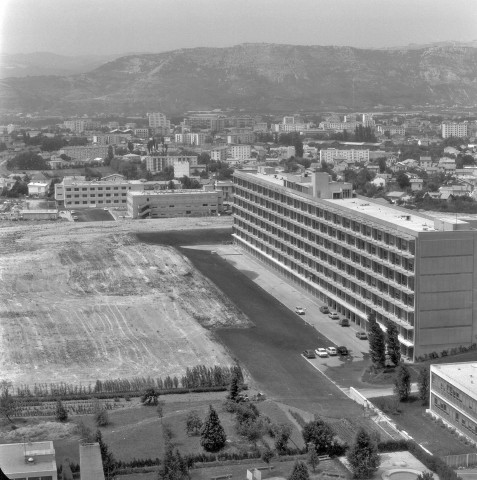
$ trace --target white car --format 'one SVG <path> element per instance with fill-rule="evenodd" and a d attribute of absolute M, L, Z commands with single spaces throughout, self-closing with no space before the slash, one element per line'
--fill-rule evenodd
<path fill-rule="evenodd" d="M 295 312 L 299 315 L 304 315 L 305 313 L 305 308 L 298 306 L 295 307 Z"/>
<path fill-rule="evenodd" d="M 334 347 L 331 346 L 326 348 L 326 352 L 327 352 L 329 356 L 336 356 L 337 354 L 337 349 Z"/>
<path fill-rule="evenodd" d="M 338 313 L 334 312 L 330 312 L 328 316 L 332 319 L 334 320 L 338 320 L 339 318 L 339 317 Z"/>
<path fill-rule="evenodd" d="M 319 357 L 328 357 L 328 354 L 325 348 L 322 348 L 320 347 L 315 349 L 315 354 Z"/>
<path fill-rule="evenodd" d="M 103 210 L 108 211 L 110 210 L 106 207 L 104 207 Z"/>

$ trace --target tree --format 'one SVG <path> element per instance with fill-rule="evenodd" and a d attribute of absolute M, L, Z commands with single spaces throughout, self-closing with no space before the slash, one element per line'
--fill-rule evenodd
<path fill-rule="evenodd" d="M 403 190 L 409 187 L 410 187 L 410 180 L 407 174 L 403 172 L 401 172 L 397 175 L 396 180 L 396 181 L 401 189 Z"/>
<path fill-rule="evenodd" d="M 167 189 L 168 188 L 170 190 L 175 190 L 175 184 L 173 180 L 170 180 L 168 183 Z"/>
<path fill-rule="evenodd" d="M 423 405 L 428 406 L 429 402 L 429 392 L 430 388 L 429 379 L 430 373 L 428 367 L 421 367 L 419 371 L 418 379 L 419 397 Z"/>
<path fill-rule="evenodd" d="M 434 480 L 434 478 L 432 472 L 427 471 L 423 471 L 422 473 L 417 476 L 417 480 Z"/>
<path fill-rule="evenodd" d="M 307 458 L 307 462 L 312 468 L 314 473 L 315 471 L 316 473 L 316 469 L 320 462 L 318 453 L 317 452 L 315 448 L 310 448 L 308 454 Z"/>
<path fill-rule="evenodd" d="M 163 460 L 163 466 L 160 472 L 160 478 L 163 480 L 182 480 L 188 478 L 189 476 L 187 461 L 183 458 L 178 450 L 174 452 L 171 443 L 167 447 Z"/>
<path fill-rule="evenodd" d="M 207 452 L 216 452 L 220 450 L 225 446 L 226 440 L 226 436 L 217 414 L 211 405 L 209 407 L 209 412 L 204 422 L 201 432 L 201 445 Z"/>
<path fill-rule="evenodd" d="M 279 454 L 286 454 L 287 450 L 287 445 L 292 432 L 292 427 L 288 424 L 281 424 L 275 426 L 274 431 L 275 444 L 275 448 Z"/>
<path fill-rule="evenodd" d="M 114 155 L 114 150 L 112 145 L 109 145 L 108 148 L 107 159 L 110 163 L 112 159 L 113 161 Z"/>
<path fill-rule="evenodd" d="M 261 456 L 261 458 L 267 465 L 270 471 L 270 463 L 274 455 L 273 451 L 267 446 Z"/>
<path fill-rule="evenodd" d="M 67 410 L 62 403 L 60 399 L 58 399 L 56 405 L 56 411 L 55 415 L 56 419 L 57 420 L 61 422 L 66 422 L 68 419 L 68 412 Z"/>
<path fill-rule="evenodd" d="M 397 366 L 401 359 L 401 349 L 398 337 L 399 332 L 395 323 L 391 321 L 388 321 L 387 328 L 386 337 L 386 341 L 387 351 L 393 364 Z"/>
<path fill-rule="evenodd" d="M 94 419 L 97 426 L 107 426 L 109 423 L 109 416 L 108 412 L 104 406 L 99 404 L 99 401 L 96 401 L 94 407 Z"/>
<path fill-rule="evenodd" d="M 146 389 L 141 398 L 142 405 L 155 406 L 158 404 L 158 400 L 159 394 L 157 390 L 153 387 L 150 387 Z"/>
<path fill-rule="evenodd" d="M 134 149 L 134 145 L 133 143 L 129 141 L 127 144 L 128 149 L 130 153 L 132 153 Z"/>
<path fill-rule="evenodd" d="M 0 381 L 0 415 L 4 417 L 11 423 L 13 423 L 12 417 L 15 413 L 16 409 L 16 403 L 14 399 L 10 394 L 11 383 L 5 380 Z"/>
<path fill-rule="evenodd" d="M 348 451 L 347 458 L 352 470 L 354 478 L 359 479 L 364 479 L 371 478 L 379 467 L 380 461 L 377 446 L 369 434 L 362 428 L 361 428 L 356 435 L 355 442 Z"/>
<path fill-rule="evenodd" d="M 383 368 L 385 365 L 385 337 L 384 333 L 376 320 L 375 314 L 370 314 L 368 317 L 369 329 L 368 333 L 369 343 L 369 348 L 371 359 L 374 365 L 378 368 Z"/>
<path fill-rule="evenodd" d="M 194 411 L 190 411 L 187 417 L 186 422 L 186 430 L 188 435 L 198 435 L 203 425 L 203 423 L 199 416 L 197 411 L 193 410 Z"/>
<path fill-rule="evenodd" d="M 394 392 L 400 401 L 405 401 L 409 399 L 411 388 L 410 378 L 410 373 L 408 368 L 404 364 L 400 364 L 397 369 L 394 380 Z"/>
<path fill-rule="evenodd" d="M 53 198 L 54 197 L 55 189 L 55 185 L 59 183 L 61 183 L 62 179 L 56 177 L 52 179 L 49 186 L 48 195 L 49 198 Z"/>
<path fill-rule="evenodd" d="M 98 429 L 96 433 L 96 442 L 99 443 L 100 450 L 103 467 L 103 471 L 106 479 L 113 478 L 117 465 L 116 461 L 113 455 L 109 450 L 107 444 L 103 441 L 101 431 Z"/>
<path fill-rule="evenodd" d="M 92 429 L 85 425 L 83 421 L 81 419 L 77 424 L 77 432 L 79 435 L 81 444 L 83 444 L 92 443 L 96 441 L 96 437 L 94 431 L 93 433 Z"/>
<path fill-rule="evenodd" d="M 288 480 L 309 480 L 309 474 L 308 469 L 305 463 L 297 460 L 294 465 L 293 470 Z"/>
<path fill-rule="evenodd" d="M 333 438 L 334 440 L 334 433 L 331 427 L 320 418 L 316 418 L 313 421 L 306 423 L 303 428 L 302 435 L 306 444 L 312 443 L 318 455 L 328 454 L 334 445 Z"/>
<path fill-rule="evenodd" d="M 237 401 L 237 396 L 238 398 L 240 388 L 238 375 L 235 372 L 232 377 L 229 389 L 228 399 L 229 399 L 233 401 Z"/>
<path fill-rule="evenodd" d="M 73 475 L 72 473 L 70 464 L 68 460 L 66 460 L 62 463 L 61 468 L 62 476 L 62 480 L 73 480 Z"/>

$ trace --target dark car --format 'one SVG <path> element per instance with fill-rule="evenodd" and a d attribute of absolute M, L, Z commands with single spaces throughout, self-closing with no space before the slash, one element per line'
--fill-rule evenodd
<path fill-rule="evenodd" d="M 355 333 L 356 337 L 362 340 L 366 340 L 368 338 L 366 333 L 363 331 L 359 331 Z"/>
<path fill-rule="evenodd" d="M 316 358 L 316 356 L 314 350 L 310 349 L 302 351 L 302 355 L 306 358 Z"/>
<path fill-rule="evenodd" d="M 339 346 L 338 348 L 337 346 L 337 351 L 338 355 L 345 356 L 349 354 L 348 349 L 344 346 Z"/>
<path fill-rule="evenodd" d="M 322 306 L 319 308 L 320 312 L 325 313 L 323 314 L 328 314 L 330 312 L 329 307 L 325 305 L 326 306 Z"/>
<path fill-rule="evenodd" d="M 349 327 L 350 325 L 349 319 L 345 318 L 341 318 L 343 319 L 340 319 L 339 324 L 340 325 L 343 327 Z"/>

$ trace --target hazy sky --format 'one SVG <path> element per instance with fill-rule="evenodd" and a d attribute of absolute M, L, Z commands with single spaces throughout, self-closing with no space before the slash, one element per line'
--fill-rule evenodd
<path fill-rule="evenodd" d="M 22 53 L 46 51 L 67 55 L 139 52 L 155 52 L 201 46 L 228 46 L 248 42 L 258 42 L 312 45 L 346 45 L 360 47 L 383 47 L 451 40 L 466 41 L 477 39 L 477 0 L 161 0 L 0 0 L 0 53 Z"/>

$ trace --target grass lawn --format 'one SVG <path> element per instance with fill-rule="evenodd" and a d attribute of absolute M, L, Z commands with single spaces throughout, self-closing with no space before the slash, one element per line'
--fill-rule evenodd
<path fill-rule="evenodd" d="M 165 444 L 163 432 L 166 425 L 170 426 L 173 433 L 172 444 L 184 454 L 204 451 L 200 445 L 200 436 L 188 436 L 185 427 L 186 419 L 189 411 L 196 410 L 203 420 L 206 416 L 210 403 L 218 413 L 222 425 L 227 435 L 227 444 L 224 451 L 252 451 L 253 444 L 237 434 L 235 430 L 235 416 L 225 411 L 222 406 L 223 400 L 211 398 L 190 403 L 186 402 L 167 402 L 164 408 L 164 417 L 160 420 L 155 407 L 146 407 L 139 405 L 135 408 L 131 408 L 110 412 L 110 425 L 101 428 L 103 438 L 116 458 L 126 461 L 136 458 L 163 458 Z M 57 460 L 60 464 L 65 457 L 79 464 L 79 457 L 78 436 L 55 442 Z M 262 414 L 268 416 L 273 423 L 292 423 L 285 414 L 274 402 L 266 401 L 257 405 Z M 92 416 L 81 416 L 72 421 L 82 420 L 84 424 L 93 430 L 97 430 Z M 300 432 L 293 425 L 292 440 L 300 446 L 304 446 Z M 273 440 L 267 437 L 265 441 L 273 446 Z"/>
<path fill-rule="evenodd" d="M 412 396 L 409 402 L 402 402 L 398 404 L 399 413 L 395 414 L 391 413 L 387 413 L 394 422 L 403 430 L 413 437 L 415 441 L 421 444 L 433 453 L 439 456 L 468 453 L 474 453 L 475 451 L 470 445 L 466 445 L 446 429 L 441 427 L 425 415 L 425 409 L 418 398 Z M 383 402 L 393 402 L 394 396 L 388 397 L 380 397 L 368 399 L 377 406 L 382 409 Z"/>
<path fill-rule="evenodd" d="M 191 472 L 191 480 L 210 480 L 211 477 L 228 474 L 232 474 L 232 480 L 243 480 L 246 476 L 247 469 L 262 468 L 266 466 L 263 462 L 257 461 L 243 462 L 239 464 L 200 468 L 194 468 Z M 277 477 L 288 478 L 292 471 L 295 462 L 294 460 L 278 462 L 273 459 L 269 465 L 273 466 L 272 470 L 261 469 L 262 479 L 265 480 L 272 477 Z M 326 461 L 319 464 L 315 473 L 309 467 L 310 480 L 316 480 L 320 478 L 324 478 L 320 472 L 330 473 L 335 475 L 340 474 L 346 477 L 346 470 L 334 461 Z M 157 473 L 150 472 L 148 473 L 140 473 L 121 476 L 121 480 L 153 480 L 157 479 Z"/>

